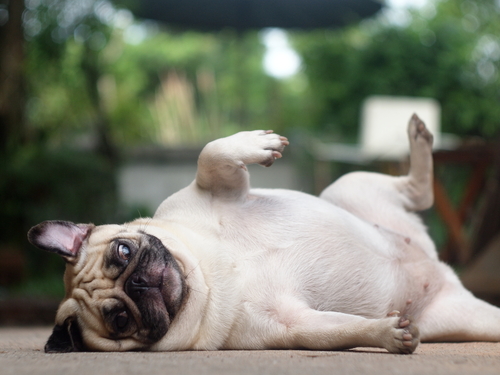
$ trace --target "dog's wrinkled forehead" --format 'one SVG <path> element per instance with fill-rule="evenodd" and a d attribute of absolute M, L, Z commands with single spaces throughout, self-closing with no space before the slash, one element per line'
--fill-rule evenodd
<path fill-rule="evenodd" d="M 102 225 L 94 228 L 87 239 L 83 244 L 77 260 L 74 264 L 73 271 L 75 275 L 83 271 L 89 276 L 92 274 L 101 273 L 108 278 L 115 279 L 121 271 L 123 264 L 119 259 L 116 252 L 120 242 L 133 242 L 139 245 L 143 244 L 148 241 L 148 236 L 140 230 L 132 229 L 119 225 Z"/>
<path fill-rule="evenodd" d="M 87 239 L 82 245 L 75 262 L 69 262 L 67 265 L 65 281 L 70 281 L 68 286 L 75 287 L 79 285 L 83 286 L 91 292 L 100 289 L 104 289 L 112 287 L 114 282 L 122 271 L 123 264 L 120 264 L 115 253 L 119 241 L 133 241 L 137 243 L 143 242 L 148 239 L 145 234 L 139 231 L 131 231 L 120 225 L 103 225 L 94 228 Z"/>
<path fill-rule="evenodd" d="M 124 273 L 128 265 L 127 261 L 120 258 L 118 250 L 121 244 L 131 242 L 138 244 L 147 242 L 148 237 L 142 232 L 135 230 L 131 230 L 119 225 L 105 225 L 93 228 L 90 234 L 82 244 L 81 248 L 75 260 L 67 263 L 64 279 L 66 291 L 65 300 L 72 299 L 78 301 L 82 309 L 98 308 L 96 301 L 104 300 L 109 296 L 120 298 L 126 297 L 122 289 Z"/>
<path fill-rule="evenodd" d="M 156 238 L 147 234 L 139 228 L 117 225 L 102 225 L 94 228 L 83 244 L 76 261 L 67 263 L 65 275 L 66 299 L 71 298 L 85 301 L 84 306 L 91 306 L 96 304 L 86 300 L 102 300 L 109 297 L 127 300 L 128 298 L 123 288 L 126 280 L 134 270 L 140 257 L 136 256 L 144 250 L 154 247 Z"/>

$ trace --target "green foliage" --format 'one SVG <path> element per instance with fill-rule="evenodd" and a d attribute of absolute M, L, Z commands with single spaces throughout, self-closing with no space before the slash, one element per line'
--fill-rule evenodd
<path fill-rule="evenodd" d="M 45 220 L 57 219 L 78 222 L 92 222 L 99 224 L 110 222 L 118 218 L 117 202 L 114 171 L 107 161 L 95 155 L 67 150 L 50 151 L 32 148 L 25 149 L 0 164 L 0 196 L 3 203 L 0 208 L 0 216 L 2 220 L 0 235 L 3 244 L 7 243 L 16 248 L 26 250 L 30 275 L 47 275 L 55 269 L 61 269 L 62 263 L 57 256 L 50 257 L 28 245 L 26 239 L 26 234 L 29 228 Z"/>
<path fill-rule="evenodd" d="M 265 94 L 268 87 L 273 85 L 273 80 L 264 74 L 262 67 L 263 48 L 257 32 L 238 34 L 229 30 L 215 33 L 183 32 L 163 30 L 151 23 L 130 20 L 117 22 L 103 18 L 102 2 L 87 1 L 91 6 L 64 0 L 42 0 L 29 3 L 25 25 L 27 36 L 27 59 L 26 74 L 28 85 L 28 104 L 26 113 L 33 139 L 48 140 L 52 145 L 81 144 L 83 137 L 93 145 L 99 137 L 98 133 L 104 130 L 113 142 L 121 145 L 154 142 L 159 142 L 172 146 L 201 143 L 242 129 L 271 127 L 270 120 L 278 112 L 270 106 L 274 99 Z M 124 17 L 123 12 L 113 8 L 109 11 L 116 17 Z M 133 39 L 137 33 L 143 33 L 143 38 Z M 176 75 L 180 80 L 168 79 Z"/>
<path fill-rule="evenodd" d="M 318 104 L 314 114 L 316 130 L 323 133 L 337 134 L 349 141 L 356 140 L 361 103 L 369 95 L 389 95 L 433 97 L 442 104 L 442 131 L 465 135 L 495 136 L 500 128 L 500 82 L 499 78 L 500 42 L 498 36 L 500 7 L 490 0 L 475 2 L 456 0 L 438 1 L 435 15 L 413 12 L 410 25 L 404 27 L 387 24 L 381 21 L 368 23 L 337 31 L 319 31 L 296 36 L 296 45 L 304 59 L 305 71 Z M 471 26 L 466 22 L 476 22 L 477 26 Z"/>
<path fill-rule="evenodd" d="M 65 293 L 64 286 L 61 277 L 64 271 L 64 263 L 59 256 L 45 254 L 51 257 L 53 261 L 52 263 L 56 266 L 51 273 L 47 272 L 41 277 L 29 278 L 24 282 L 10 289 L 10 293 L 14 296 L 20 296 L 32 298 L 55 298 L 62 299 Z"/>
<path fill-rule="evenodd" d="M 102 15 L 103 2 L 84 2 L 88 5 L 62 0 L 29 1 L 25 22 L 27 37 L 27 75 L 29 99 L 26 113 L 34 136 L 58 144 L 73 143 L 84 136 L 93 138 L 99 123 L 105 123 L 111 139 L 120 144 L 159 142 L 171 145 L 195 144 L 242 129 L 267 128 L 283 131 L 292 127 L 311 128 L 323 135 L 354 142 L 357 135 L 360 106 L 366 97 L 372 95 L 397 95 L 434 97 L 441 103 L 443 110 L 443 130 L 463 135 L 494 136 L 498 131 L 500 89 L 499 76 L 500 44 L 499 7 L 494 0 L 442 0 L 412 13 L 409 25 L 399 26 L 377 19 L 337 31 L 320 30 L 308 33 L 294 33 L 295 44 L 304 59 L 304 73 L 285 82 L 278 82 L 265 75 L 262 69 L 263 47 L 256 32 L 238 34 L 228 30 L 216 33 L 181 32 L 163 29 L 150 23 L 130 20 L 128 25 L 117 24 Z M 143 39 L 129 41 L 131 32 L 145 32 Z M 185 96 L 184 102 L 172 98 Z M 168 79 L 176 75 L 178 80 Z"/>

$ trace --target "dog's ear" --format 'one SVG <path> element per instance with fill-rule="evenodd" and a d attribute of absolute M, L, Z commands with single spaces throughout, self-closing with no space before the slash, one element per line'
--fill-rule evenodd
<path fill-rule="evenodd" d="M 76 260 L 82 244 L 85 239 L 90 233 L 91 229 L 94 228 L 94 224 L 76 224 L 66 221 L 45 221 L 29 229 L 28 240 L 37 247 L 44 250 L 56 253 L 63 257 L 66 261 L 71 263 Z"/>
<path fill-rule="evenodd" d="M 80 328 L 76 320 L 72 318 L 65 319 L 64 325 L 56 325 L 44 348 L 46 353 L 61 353 L 82 351 L 84 350 L 84 346 Z"/>

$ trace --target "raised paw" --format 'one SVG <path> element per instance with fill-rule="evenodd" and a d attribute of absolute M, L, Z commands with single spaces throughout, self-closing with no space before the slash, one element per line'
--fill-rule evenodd
<path fill-rule="evenodd" d="M 432 146 L 433 140 L 433 136 L 426 127 L 423 121 L 415 114 L 413 114 L 409 122 L 408 129 L 408 134 L 411 141 L 409 142 L 422 140 Z"/>
<path fill-rule="evenodd" d="M 246 196 L 249 188 L 249 178 L 246 166 L 250 164 L 260 164 L 266 166 L 272 165 L 277 158 L 281 158 L 283 150 L 289 143 L 286 137 L 281 136 L 270 131 L 257 130 L 240 132 L 230 136 L 212 141 L 205 146 L 200 154 L 198 161 L 198 169 L 196 179 L 197 186 L 202 189 L 211 191 L 213 195 L 224 195 L 234 197 Z"/>
<path fill-rule="evenodd" d="M 255 156 L 258 160 L 253 161 L 266 167 L 270 167 L 274 162 L 277 159 L 282 157 L 282 153 L 285 147 L 290 144 L 287 138 L 274 133 L 271 129 L 266 131 L 261 131 L 251 132 L 252 135 L 257 136 L 254 139 L 254 147 L 256 146 L 255 152 Z"/>
<path fill-rule="evenodd" d="M 406 354 L 410 354 L 414 352 L 417 347 L 419 343 L 419 332 L 418 328 L 412 320 L 411 316 L 406 315 L 397 318 L 394 322 L 394 327 L 393 331 L 394 339 L 393 344 L 386 348 L 392 353 Z"/>

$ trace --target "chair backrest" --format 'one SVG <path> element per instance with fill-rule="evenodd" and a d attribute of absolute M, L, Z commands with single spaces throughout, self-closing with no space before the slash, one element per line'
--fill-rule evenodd
<path fill-rule="evenodd" d="M 438 147 L 440 142 L 440 105 L 436 100 L 429 98 L 388 96 L 373 96 L 368 98 L 364 101 L 361 113 L 361 137 L 360 141 L 361 153 L 366 156 L 374 159 L 391 160 L 398 160 L 409 153 L 409 145 L 406 131 L 409 120 L 414 112 L 423 120 L 427 127 L 434 136 L 434 148 Z"/>

